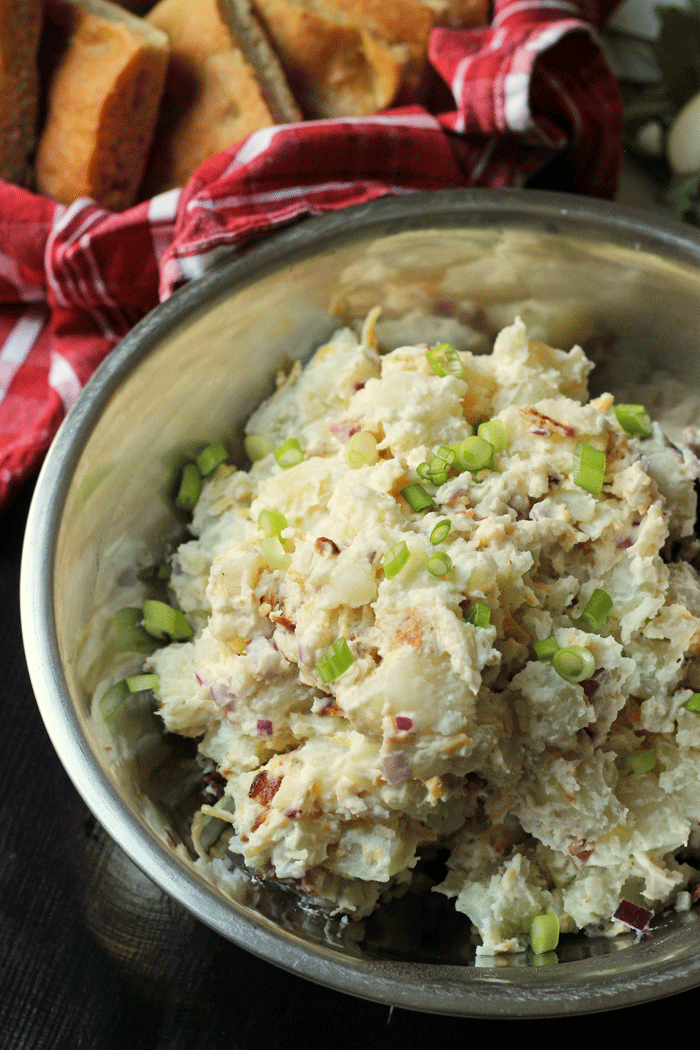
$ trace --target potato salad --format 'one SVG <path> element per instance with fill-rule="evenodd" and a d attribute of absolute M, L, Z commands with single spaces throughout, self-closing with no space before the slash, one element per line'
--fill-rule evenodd
<path fill-rule="evenodd" d="M 183 630 L 166 624 L 144 670 L 166 730 L 193 738 L 210 767 L 214 792 L 193 821 L 193 838 L 206 865 L 237 853 L 255 876 L 281 881 L 310 904 L 359 919 L 393 896 L 426 886 L 426 861 L 441 871 L 429 888 L 448 897 L 476 928 L 482 954 L 550 949 L 566 932 L 641 933 L 664 907 L 690 908 L 695 897 L 700 789 L 700 582 L 694 566 L 697 462 L 693 442 L 672 446 L 641 404 L 617 404 L 612 395 L 587 396 L 591 363 L 581 348 L 558 350 L 531 336 L 520 319 L 500 333 L 490 354 L 474 354 L 448 344 L 405 346 L 379 353 L 374 310 L 359 331 L 342 328 L 303 366 L 294 363 L 246 425 L 250 468 L 209 464 L 193 502 L 189 537 L 171 556 L 170 602 Z"/>

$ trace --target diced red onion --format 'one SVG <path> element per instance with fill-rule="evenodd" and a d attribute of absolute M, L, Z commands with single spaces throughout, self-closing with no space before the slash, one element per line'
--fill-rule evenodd
<path fill-rule="evenodd" d="M 592 849 L 584 849 L 575 854 L 572 859 L 576 867 L 581 868 L 586 865 L 593 851 Z"/>
<path fill-rule="evenodd" d="M 399 715 L 395 717 L 395 725 L 397 730 L 408 732 L 413 728 L 413 719 L 407 716 Z"/>
<path fill-rule="evenodd" d="M 224 707 L 231 701 L 232 697 L 227 683 L 220 682 L 215 682 L 208 688 L 212 699 L 216 706 L 220 708 Z"/>
<path fill-rule="evenodd" d="M 530 433 L 539 436 L 551 436 L 551 431 L 543 428 L 538 428 L 532 427 L 534 428 L 530 428 Z"/>
<path fill-rule="evenodd" d="M 383 766 L 387 781 L 392 784 L 397 784 L 405 781 L 409 778 L 410 772 L 406 754 L 402 751 L 397 751 L 384 756 L 383 761 Z"/>
<path fill-rule="evenodd" d="M 627 900 L 622 899 L 619 904 L 613 915 L 613 919 L 639 932 L 646 931 L 653 916 L 653 912 L 641 906 Z"/>
<path fill-rule="evenodd" d="M 633 545 L 633 541 L 631 537 L 627 536 L 623 540 L 616 542 L 616 549 L 623 550 L 627 549 Z"/>
<path fill-rule="evenodd" d="M 328 430 L 340 441 L 344 443 L 348 441 L 349 437 L 360 430 L 360 424 L 356 422 L 346 421 L 341 421 L 329 424 Z"/>
<path fill-rule="evenodd" d="M 273 734 L 273 724 L 271 720 L 267 719 L 257 719 L 257 731 L 259 735 L 271 737 Z"/>

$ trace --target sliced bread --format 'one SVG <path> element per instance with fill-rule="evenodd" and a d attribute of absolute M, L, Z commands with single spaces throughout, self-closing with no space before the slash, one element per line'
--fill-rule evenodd
<path fill-rule="evenodd" d="M 35 161 L 37 190 L 52 199 L 65 204 L 85 195 L 108 209 L 120 211 L 134 203 L 156 123 L 169 57 L 168 38 L 162 31 L 109 0 L 46 0 L 46 25 L 41 53 L 46 63 L 46 112 Z"/>
<path fill-rule="evenodd" d="M 37 65 L 37 55 L 43 18 L 43 0 L 0 0 L 0 179 L 26 186 L 31 182 L 31 163 L 35 146 L 40 92 Z"/>
<path fill-rule="evenodd" d="M 301 114 L 287 85 L 282 69 L 245 0 L 227 3 L 225 10 L 216 0 L 197 0 L 195 18 L 192 13 L 192 0 L 161 0 L 147 17 L 150 24 L 166 33 L 170 41 L 171 59 L 159 121 L 141 195 L 147 197 L 170 188 L 184 185 L 203 161 L 260 128 L 301 119 Z"/>

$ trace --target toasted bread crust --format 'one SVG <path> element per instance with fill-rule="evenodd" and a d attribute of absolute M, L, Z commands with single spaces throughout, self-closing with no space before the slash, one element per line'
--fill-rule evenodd
<path fill-rule="evenodd" d="M 322 15 L 292 0 L 254 0 L 254 6 L 279 56 L 293 91 L 306 115 L 312 118 L 341 117 L 373 113 L 390 105 L 399 89 L 405 68 L 405 58 L 395 53 L 370 34 L 350 23 L 341 13 Z"/>
<path fill-rule="evenodd" d="M 43 19 L 42 0 L 0 0 L 0 179 L 27 186 L 31 183 L 31 163 L 36 141 L 36 132 L 39 104 L 39 81 L 36 61 Z"/>
<path fill-rule="evenodd" d="M 84 195 L 107 208 L 121 211 L 135 201 L 153 134 L 168 63 L 169 49 L 166 36 L 107 0 L 48 0 L 46 13 L 55 47 L 52 69 L 48 77 L 46 121 L 39 141 L 36 162 L 36 184 L 40 192 L 65 205 Z"/>

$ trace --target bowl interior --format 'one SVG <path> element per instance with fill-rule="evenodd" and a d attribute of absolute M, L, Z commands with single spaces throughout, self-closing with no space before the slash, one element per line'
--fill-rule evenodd
<path fill-rule="evenodd" d="M 340 325 L 358 325 L 371 307 L 381 306 L 380 336 L 387 343 L 462 339 L 467 325 L 476 344 L 487 348 L 498 330 L 520 314 L 542 339 L 565 349 L 579 341 L 596 363 L 591 389 L 660 397 L 656 377 L 664 371 L 671 402 L 665 407 L 679 427 L 688 421 L 673 413 L 673 400 L 694 386 L 700 393 L 697 322 L 700 311 L 700 246 L 691 233 L 671 224 L 651 229 L 647 217 L 591 202 L 508 192 L 420 195 L 306 223 L 182 290 L 139 325 L 98 371 L 63 426 L 41 473 L 28 528 L 22 582 L 23 626 L 30 670 L 43 716 L 62 761 L 88 805 L 129 855 L 170 893 L 220 932 L 272 961 L 329 985 L 389 1003 L 456 1014 L 509 1016 L 588 1012 L 670 993 L 700 981 L 696 950 L 698 923 L 694 912 L 665 917 L 647 940 L 570 938 L 561 945 L 556 966 L 533 966 L 529 956 L 479 960 L 467 921 L 437 894 L 400 899 L 360 927 L 301 908 L 285 889 L 261 885 L 243 874 L 224 892 L 194 860 L 187 829 L 199 778 L 192 745 L 161 734 L 148 707 L 122 716 L 111 731 L 89 711 L 92 692 L 108 670 L 127 673 L 139 666 L 139 657 L 114 652 L 110 620 L 115 609 L 141 601 L 146 587 L 136 579 L 133 566 L 157 559 L 185 532 L 168 499 L 175 469 L 193 446 L 223 438 L 240 460 L 244 419 L 273 387 L 275 372 L 308 355 Z"/>

